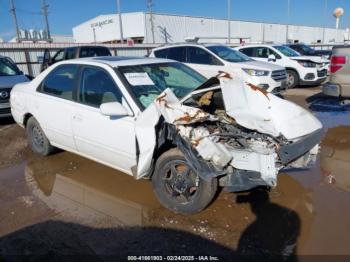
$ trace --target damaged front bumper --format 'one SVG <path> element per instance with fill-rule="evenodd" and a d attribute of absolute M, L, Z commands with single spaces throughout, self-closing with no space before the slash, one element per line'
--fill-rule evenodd
<path fill-rule="evenodd" d="M 181 150 L 191 168 L 196 171 L 201 178 L 208 181 L 218 177 L 220 185 L 231 191 L 244 191 L 259 186 L 275 187 L 277 183 L 277 176 L 280 170 L 288 167 L 303 168 L 310 166 L 318 153 L 318 145 L 322 136 L 322 124 L 307 111 L 292 103 L 265 92 L 258 87 L 230 78 L 225 75 L 225 79 L 220 79 L 220 86 L 205 88 L 205 90 L 198 90 L 180 102 L 171 90 L 167 89 L 141 116 L 137 128 L 137 132 L 140 136 L 148 133 L 152 139 L 144 140 L 138 139 L 140 152 L 136 176 L 140 178 L 149 174 L 150 167 L 157 149 L 161 148 L 164 143 L 169 142 Z M 219 97 L 223 99 L 222 103 L 216 101 Z M 153 118 L 156 114 L 158 119 Z M 148 123 L 152 122 L 152 126 Z"/>

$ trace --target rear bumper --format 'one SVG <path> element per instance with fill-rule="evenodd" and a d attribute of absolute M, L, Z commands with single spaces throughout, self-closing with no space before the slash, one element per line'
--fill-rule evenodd
<path fill-rule="evenodd" d="M 341 96 L 341 89 L 340 85 L 328 82 L 324 84 L 323 84 L 322 88 L 323 90 L 323 94 L 329 96 L 337 97 Z"/>
<path fill-rule="evenodd" d="M 323 85 L 323 94 L 328 96 L 337 97 L 350 97 L 350 85 L 343 84 L 339 84 L 328 82 Z"/>

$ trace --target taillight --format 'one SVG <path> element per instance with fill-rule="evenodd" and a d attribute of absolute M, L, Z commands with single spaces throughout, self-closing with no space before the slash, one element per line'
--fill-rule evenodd
<path fill-rule="evenodd" d="M 331 58 L 330 72 L 333 73 L 334 73 L 341 69 L 346 62 L 347 58 L 346 56 L 341 56 L 333 55 Z"/>

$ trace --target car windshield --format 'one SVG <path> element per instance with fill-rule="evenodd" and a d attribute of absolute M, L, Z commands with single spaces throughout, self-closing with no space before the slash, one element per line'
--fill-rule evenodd
<path fill-rule="evenodd" d="M 195 71 L 183 64 L 179 63 L 160 63 L 156 64 L 152 64 L 128 66 L 119 67 L 119 70 L 125 78 L 131 87 L 131 91 L 138 101 L 145 108 L 149 106 L 162 92 L 168 88 L 170 88 L 176 96 L 180 99 L 184 97 L 205 82 L 207 79 Z"/>
<path fill-rule="evenodd" d="M 22 73 L 19 69 L 10 59 L 6 58 L 0 58 L 0 76 L 13 76 L 22 74 Z"/>
<path fill-rule="evenodd" d="M 252 61 L 252 59 L 244 54 L 240 52 L 226 46 L 221 45 L 219 46 L 208 46 L 207 48 L 218 56 L 222 59 L 227 61 L 236 63 L 243 62 Z"/>
<path fill-rule="evenodd" d="M 300 54 L 292 49 L 286 46 L 281 45 L 279 46 L 274 46 L 274 48 L 281 52 L 284 55 L 288 57 L 293 57 L 300 56 Z"/>

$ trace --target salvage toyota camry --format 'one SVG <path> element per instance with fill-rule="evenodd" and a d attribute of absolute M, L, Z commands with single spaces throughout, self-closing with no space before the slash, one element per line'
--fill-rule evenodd
<path fill-rule="evenodd" d="M 156 196 L 164 206 L 176 212 L 193 213 L 203 210 L 212 200 L 219 186 L 233 192 L 248 190 L 258 186 L 276 187 L 279 170 L 286 168 L 305 168 L 311 165 L 315 160 L 322 134 L 322 125 L 313 115 L 295 104 L 275 96 L 232 75 L 222 72 L 215 77 L 208 80 L 185 65 L 171 60 L 147 58 L 96 57 L 87 59 L 70 60 L 53 65 L 29 83 L 19 84 L 13 89 L 11 96 L 12 113 L 16 122 L 26 128 L 29 144 L 36 153 L 48 155 L 58 148 L 73 152 L 132 175 L 135 179 L 148 178 L 152 180 Z"/>

